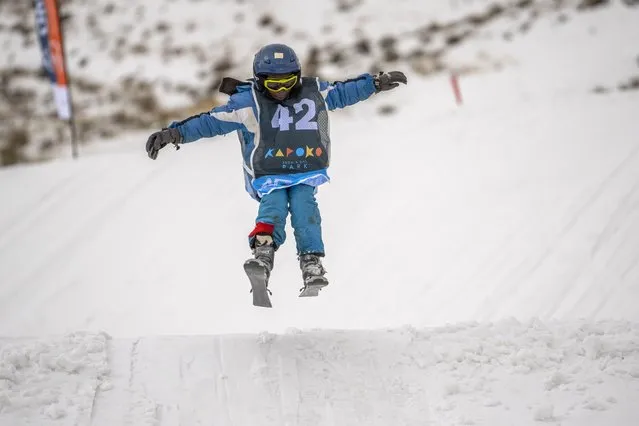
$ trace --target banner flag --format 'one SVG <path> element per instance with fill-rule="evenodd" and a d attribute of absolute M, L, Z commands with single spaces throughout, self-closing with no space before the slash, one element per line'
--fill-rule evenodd
<path fill-rule="evenodd" d="M 56 0 L 36 0 L 35 5 L 35 13 L 36 17 L 37 33 L 42 52 L 42 64 L 52 82 L 54 99 L 59 118 L 63 120 L 72 120 L 72 109 L 65 64 L 62 36 Z"/>

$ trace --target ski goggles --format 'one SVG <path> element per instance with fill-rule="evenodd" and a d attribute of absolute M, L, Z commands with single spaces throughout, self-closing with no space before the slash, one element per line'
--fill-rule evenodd
<path fill-rule="evenodd" d="M 292 89 L 297 83 L 298 79 L 298 75 L 293 75 L 280 78 L 266 78 L 264 81 L 264 85 L 269 91 L 274 92 L 287 91 Z"/>

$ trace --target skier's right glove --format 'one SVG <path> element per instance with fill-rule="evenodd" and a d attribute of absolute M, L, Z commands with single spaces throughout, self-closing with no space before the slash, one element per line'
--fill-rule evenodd
<path fill-rule="evenodd" d="M 177 150 L 179 148 L 179 144 L 183 142 L 183 137 L 177 128 L 166 128 L 162 130 L 151 134 L 146 143 L 146 150 L 149 158 L 156 160 L 159 150 L 171 143 L 175 145 Z"/>
<path fill-rule="evenodd" d="M 381 72 L 373 77 L 375 87 L 377 92 L 385 91 L 393 89 L 399 86 L 399 83 L 407 84 L 407 78 L 403 72 L 399 71 L 392 71 L 390 72 Z"/>

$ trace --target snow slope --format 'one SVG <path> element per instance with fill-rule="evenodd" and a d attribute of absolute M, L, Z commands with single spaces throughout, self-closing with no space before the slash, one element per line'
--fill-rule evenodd
<path fill-rule="evenodd" d="M 300 279 L 292 243 L 279 250 L 273 275 L 274 311 L 262 312 L 247 304 L 246 282 L 239 264 L 248 254 L 245 237 L 252 227 L 256 206 L 243 191 L 235 136 L 188 146 L 178 152 L 167 149 L 156 163 L 145 157 L 142 134 L 125 151 L 89 156 L 76 163 L 66 162 L 1 171 L 0 190 L 11 203 L 2 209 L 0 333 L 19 336 L 68 332 L 85 327 L 103 329 L 118 335 L 250 332 L 298 327 L 361 328 L 497 319 L 507 316 L 639 320 L 635 304 L 639 271 L 637 266 L 639 149 L 631 135 L 639 130 L 635 112 L 637 95 L 584 96 L 555 99 L 552 109 L 537 100 L 498 108 L 468 106 L 461 111 L 445 110 L 434 116 L 409 106 L 417 93 L 436 93 L 435 84 L 414 81 L 409 89 L 375 99 L 334 122 L 333 183 L 320 191 L 327 250 L 326 264 L 334 286 L 313 303 L 296 299 Z M 395 96 L 406 98 L 400 114 L 377 119 L 377 125 L 367 132 L 368 121 L 360 115 Z M 410 128 L 423 120 L 432 124 L 412 134 Z M 379 162 L 385 160 L 387 174 L 377 173 Z M 489 85 L 484 77 L 475 83 Z"/>
<path fill-rule="evenodd" d="M 300 277 L 291 240 L 279 251 L 272 277 L 273 310 L 253 308 L 240 264 L 249 255 L 245 237 L 252 227 L 256 206 L 242 190 L 242 173 L 235 135 L 196 143 L 175 152 L 167 148 L 154 163 L 141 150 L 147 132 L 93 145 L 79 160 L 0 169 L 0 425 L 372 425 L 523 425 L 543 423 L 570 425 L 635 425 L 639 416 L 639 265 L 639 92 L 591 93 L 605 75 L 603 67 L 587 67 L 568 74 L 566 66 L 593 55 L 609 58 L 614 79 L 633 73 L 627 50 L 612 50 L 605 42 L 638 31 L 630 11 L 617 5 L 600 13 L 598 43 L 586 37 L 593 15 L 584 15 L 571 31 L 541 26 L 530 35 L 548 48 L 544 50 L 527 39 L 513 42 L 517 65 L 494 73 L 463 76 L 464 108 L 455 107 L 445 75 L 425 80 L 410 74 L 410 85 L 333 115 L 333 183 L 320 189 L 330 284 L 316 300 L 297 299 Z M 395 114 L 378 115 L 380 107 L 394 106 Z"/>

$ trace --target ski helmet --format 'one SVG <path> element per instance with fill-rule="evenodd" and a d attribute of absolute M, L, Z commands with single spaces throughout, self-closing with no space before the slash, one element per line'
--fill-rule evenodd
<path fill-rule="evenodd" d="M 277 74 L 296 74 L 299 78 L 301 74 L 301 66 L 298 58 L 293 49 L 286 45 L 282 44 L 270 44 L 261 48 L 255 55 L 253 65 L 253 75 L 259 87 L 263 89 L 263 84 L 260 83 L 265 76 Z"/>

